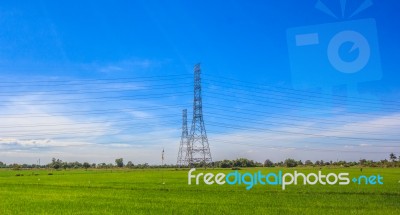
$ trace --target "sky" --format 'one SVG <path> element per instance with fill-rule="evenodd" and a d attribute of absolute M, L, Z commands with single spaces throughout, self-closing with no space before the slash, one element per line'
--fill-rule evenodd
<path fill-rule="evenodd" d="M 164 147 L 166 163 L 176 163 L 181 133 L 182 109 L 188 109 L 188 123 L 190 129 L 193 100 L 193 65 L 201 62 L 202 74 L 203 114 L 213 160 L 232 159 L 243 157 L 263 162 L 266 158 L 276 162 L 289 158 L 300 160 L 358 160 L 362 158 L 376 160 L 387 159 L 390 152 L 400 155 L 400 102 L 399 43 L 400 33 L 399 18 L 400 1 L 356 0 L 216 1 L 43 1 L 3 1 L 0 5 L 0 139 L 0 161 L 8 163 L 46 163 L 54 157 L 67 161 L 112 162 L 121 156 L 127 162 L 161 164 L 161 152 Z"/>

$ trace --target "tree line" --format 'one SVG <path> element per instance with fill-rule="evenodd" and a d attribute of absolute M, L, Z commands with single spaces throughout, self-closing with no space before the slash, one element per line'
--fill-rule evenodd
<path fill-rule="evenodd" d="M 209 167 L 222 168 L 258 167 L 334 167 L 400 167 L 400 156 L 398 157 L 392 152 L 387 159 L 377 161 L 362 159 L 358 161 L 330 161 L 318 160 L 313 162 L 310 160 L 297 160 L 290 158 L 283 160 L 285 161 L 274 162 L 267 158 L 263 163 L 245 158 L 240 158 L 232 160 L 213 161 Z M 77 161 L 73 162 L 65 162 L 59 159 L 53 158 L 51 162 L 45 165 L 31 164 L 7 164 L 0 161 L 0 168 L 8 168 L 17 170 L 20 169 L 26 169 L 45 168 L 58 170 L 75 169 L 86 169 L 93 168 L 102 169 L 125 168 L 137 169 L 154 168 L 176 168 L 189 167 L 187 166 L 180 166 L 168 164 L 160 165 L 150 165 L 147 163 L 135 165 L 132 161 L 124 162 L 123 158 L 119 158 L 115 159 L 115 163 L 94 163 L 84 162 L 82 163 Z M 193 167 L 204 167 L 205 165 L 201 163 L 196 163 Z"/>
<path fill-rule="evenodd" d="M 218 161 L 214 163 L 214 167 L 224 168 L 247 167 L 321 167 L 325 166 L 332 167 L 355 167 L 353 166 L 362 167 L 400 167 L 400 157 L 398 158 L 393 152 L 389 156 L 389 160 L 385 159 L 383 160 L 377 161 L 362 159 L 358 161 L 330 161 L 318 160 L 313 162 L 310 160 L 305 160 L 304 162 L 301 160 L 297 160 L 290 158 L 283 160 L 285 161 L 274 162 L 269 159 L 265 159 L 264 163 L 254 162 L 253 160 L 249 160 L 245 158 L 241 158 L 233 160 L 228 160 Z"/>

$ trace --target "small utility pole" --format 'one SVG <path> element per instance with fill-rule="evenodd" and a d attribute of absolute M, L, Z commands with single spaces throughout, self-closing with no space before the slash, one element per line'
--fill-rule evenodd
<path fill-rule="evenodd" d="M 163 189 L 165 189 L 164 175 L 164 171 L 161 169 L 162 173 L 162 179 Z M 162 168 L 163 168 L 164 162 L 164 149 L 163 147 L 162 154 L 162 164 L 161 168 Z"/>

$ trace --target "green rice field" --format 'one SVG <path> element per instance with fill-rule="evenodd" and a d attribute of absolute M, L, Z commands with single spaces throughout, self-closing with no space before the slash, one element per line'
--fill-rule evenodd
<path fill-rule="evenodd" d="M 338 172 L 349 172 L 351 176 L 380 174 L 383 178 L 384 185 L 359 185 L 352 182 L 347 186 L 331 185 L 289 185 L 283 191 L 281 186 L 257 185 L 247 191 L 245 185 L 206 185 L 202 183 L 198 185 L 188 185 L 188 169 L 141 169 L 99 170 L 95 169 L 81 170 L 14 170 L 4 169 L 0 170 L 0 214 L 400 214 L 400 168 L 364 168 L 362 172 L 357 168 L 327 169 L 322 168 L 323 173 Z M 239 172 L 255 172 L 259 170 L 263 172 L 277 172 L 281 168 L 249 168 L 239 170 Z M 304 173 L 319 172 L 320 168 L 298 168 L 296 169 L 281 169 L 286 172 L 300 171 Z M 228 173 L 234 171 L 229 169 L 197 169 L 197 172 Z"/>

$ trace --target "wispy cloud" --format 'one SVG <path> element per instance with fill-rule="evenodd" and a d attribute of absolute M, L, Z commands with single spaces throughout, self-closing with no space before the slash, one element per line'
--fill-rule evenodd
<path fill-rule="evenodd" d="M 176 134 L 179 134 L 178 128 L 172 128 L 157 117 L 159 110 L 144 110 L 135 107 L 157 106 L 155 101 L 145 100 L 120 101 L 101 103 L 71 103 L 67 101 L 80 100 L 85 101 L 94 97 L 104 96 L 104 94 L 93 95 L 87 94 L 73 94 L 69 95 L 43 94 L 39 91 L 33 91 L 29 93 L 25 93 L 2 97 L 0 128 L 0 156 L 3 162 L 35 162 L 39 157 L 44 162 L 50 161 L 51 157 L 59 157 L 65 160 L 87 160 L 95 162 L 111 162 L 117 157 L 125 156 L 135 162 L 147 162 L 155 156 L 149 156 L 149 149 L 174 145 L 178 138 Z M 77 112 L 97 110 L 108 109 L 117 111 L 110 111 L 103 114 L 72 114 Z M 142 88 L 133 84 L 129 85 L 122 84 L 122 86 L 111 86 L 119 88 L 129 88 L 134 91 Z M 171 155 L 171 162 L 174 162 Z M 147 152 L 148 157 L 144 156 Z M 46 101 L 55 101 L 50 103 Z M 117 95 L 125 95 L 120 93 Z"/>
<path fill-rule="evenodd" d="M 343 118 L 339 118 L 332 116 L 330 120 L 342 121 L 342 124 L 326 125 L 312 121 L 304 121 L 296 123 L 296 127 L 290 126 L 270 126 L 264 125 L 265 131 L 240 131 L 240 130 L 223 133 L 209 134 L 210 144 L 214 153 L 218 155 L 217 159 L 230 159 L 238 157 L 251 157 L 260 161 L 267 159 L 283 160 L 286 157 L 293 157 L 297 159 L 334 160 L 338 159 L 357 160 L 361 157 L 367 156 L 371 159 L 380 159 L 390 151 L 399 149 L 396 142 L 372 141 L 362 141 L 362 138 L 391 139 L 399 139 L 398 130 L 400 127 L 400 114 L 396 113 L 373 117 L 367 119 L 362 117 L 352 117 L 350 121 L 348 116 L 343 116 Z M 261 127 L 264 123 L 256 123 Z M 345 137 L 343 138 L 330 138 L 332 137 Z M 360 136 L 360 132 L 366 133 Z M 361 138 L 360 140 L 350 138 Z M 284 119 L 278 122 L 284 122 Z"/>
<path fill-rule="evenodd" d="M 150 69 L 159 67 L 163 64 L 162 63 L 161 61 L 152 60 L 148 59 L 141 59 L 134 58 L 130 59 L 126 59 L 114 62 L 110 62 L 106 63 L 102 62 L 95 62 L 87 64 L 82 64 L 81 67 L 86 70 L 93 70 L 102 73 L 110 74 L 117 73 L 133 73 L 146 71 Z"/>

